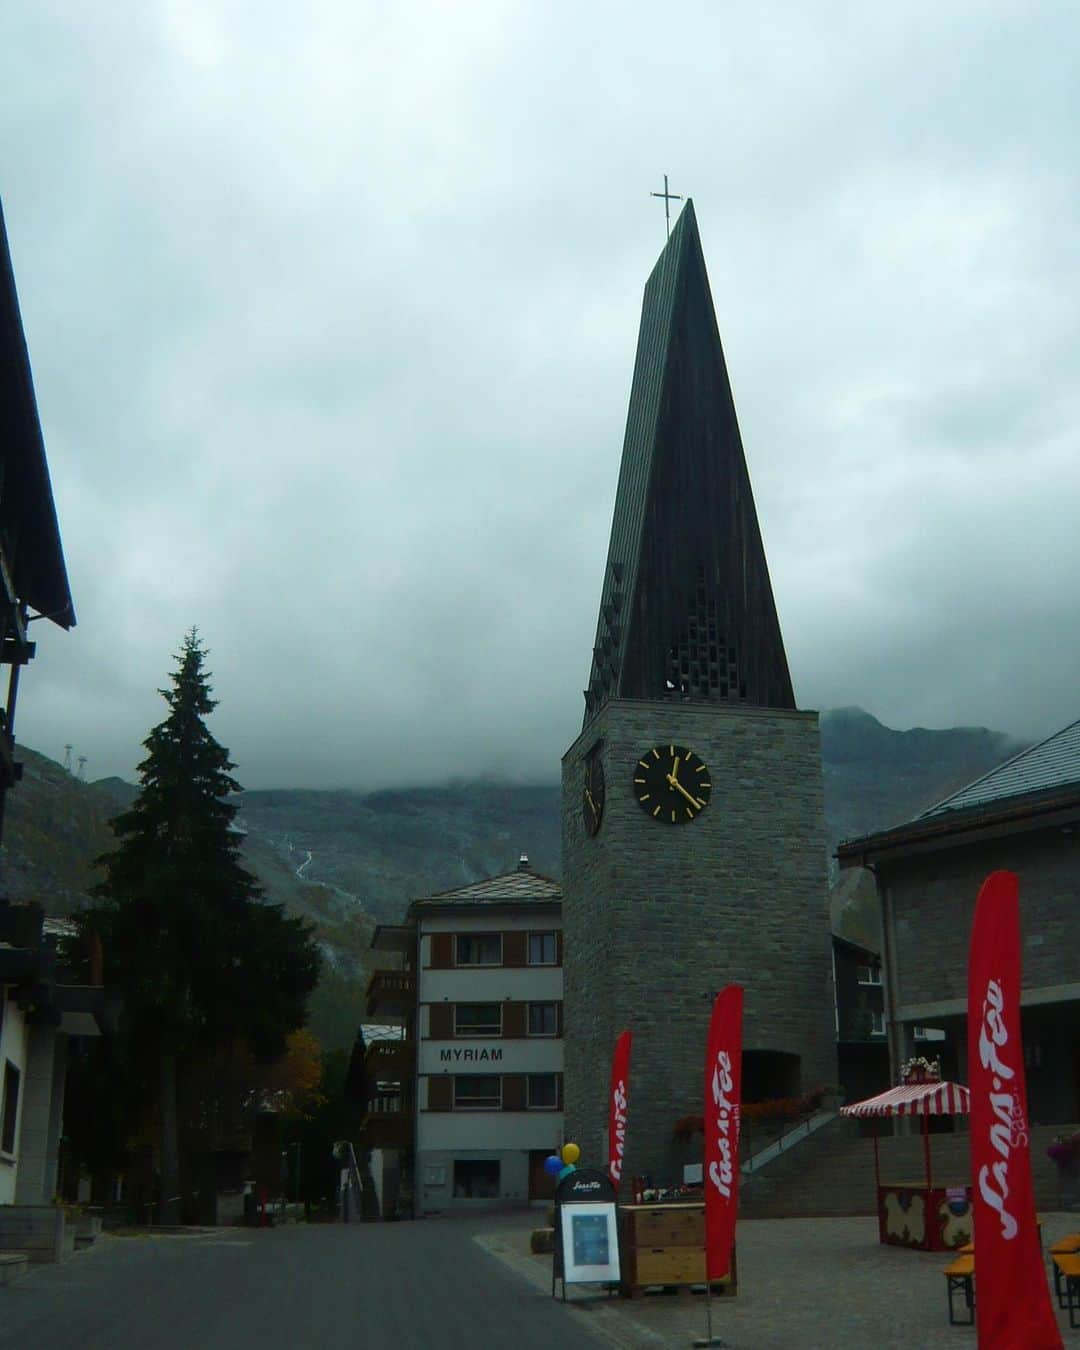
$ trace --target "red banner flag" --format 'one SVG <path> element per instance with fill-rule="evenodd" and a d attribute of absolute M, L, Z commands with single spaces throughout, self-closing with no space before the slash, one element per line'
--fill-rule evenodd
<path fill-rule="evenodd" d="M 715 999 L 710 1025 L 705 1062 L 704 1164 L 706 1280 L 710 1282 L 725 1276 L 729 1271 L 737 1211 L 739 1167 L 738 1155 L 740 1116 L 743 992 L 740 985 L 728 985 Z"/>
<path fill-rule="evenodd" d="M 632 1039 L 632 1032 L 626 1029 L 617 1039 L 613 1056 L 609 1098 L 609 1175 L 613 1186 L 618 1190 L 621 1179 L 624 1156 L 628 1103 L 629 1070 Z"/>
<path fill-rule="evenodd" d="M 1020 933 L 1017 876 L 1001 870 L 989 876 L 979 891 L 971 939 L 968 979 L 968 1047 L 972 1183 L 977 1273 L 976 1313 L 979 1350 L 1061 1350 L 1062 1340 L 1050 1299 L 1037 1228 L 1031 1172 L 1026 1093 L 1020 1019 Z"/>

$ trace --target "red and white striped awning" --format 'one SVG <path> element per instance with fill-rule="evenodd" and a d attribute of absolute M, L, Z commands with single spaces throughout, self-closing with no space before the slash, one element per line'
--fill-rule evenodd
<path fill-rule="evenodd" d="M 967 1114 L 970 1109 L 970 1094 L 968 1088 L 952 1082 L 930 1082 L 896 1087 L 869 1099 L 841 1107 L 840 1114 L 859 1117 L 882 1116 Z"/>

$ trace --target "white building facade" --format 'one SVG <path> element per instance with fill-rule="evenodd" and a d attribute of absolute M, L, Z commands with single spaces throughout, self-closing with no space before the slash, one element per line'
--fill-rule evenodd
<path fill-rule="evenodd" d="M 414 943 L 416 1056 L 415 1087 L 414 1211 L 418 1215 L 472 1208 L 520 1205 L 549 1199 L 553 1185 L 542 1164 L 563 1140 L 562 898 L 559 883 L 535 873 L 524 856 L 516 871 L 412 903 L 408 915 Z"/>

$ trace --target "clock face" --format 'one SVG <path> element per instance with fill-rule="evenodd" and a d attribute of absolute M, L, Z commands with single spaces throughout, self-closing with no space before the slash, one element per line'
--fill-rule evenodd
<path fill-rule="evenodd" d="M 598 752 L 594 751 L 585 760 L 585 776 L 582 803 L 583 817 L 586 830 L 591 837 L 598 833 L 602 821 L 605 797 L 605 782 L 602 762 Z"/>
<path fill-rule="evenodd" d="M 711 792 L 711 776 L 706 765 L 699 755 L 684 746 L 666 745 L 653 748 L 643 754 L 633 769 L 633 790 L 643 809 L 653 818 L 666 824 L 684 824 L 693 820 L 708 803 Z"/>

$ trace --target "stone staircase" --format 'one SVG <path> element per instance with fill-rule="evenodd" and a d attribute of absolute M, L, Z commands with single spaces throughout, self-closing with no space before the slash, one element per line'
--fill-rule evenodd
<path fill-rule="evenodd" d="M 837 1112 L 828 1110 L 822 1110 L 809 1115 L 790 1128 L 758 1147 L 742 1160 L 741 1169 L 743 1177 L 755 1173 L 775 1160 L 780 1154 L 801 1143 L 836 1117 Z"/>
<path fill-rule="evenodd" d="M 835 1115 L 780 1148 L 754 1156 L 752 1171 L 742 1173 L 740 1184 L 740 1216 L 748 1218 L 843 1216 L 876 1213 L 873 1141 L 853 1119 Z M 1062 1204 L 1058 1170 L 1045 1153 L 1056 1134 L 1073 1132 L 1078 1126 L 1034 1126 L 1031 1131 L 1031 1155 L 1036 1205 L 1039 1210 L 1057 1210 Z M 882 1179 L 923 1179 L 925 1167 L 922 1134 L 886 1135 L 892 1123 L 882 1120 L 879 1146 Z M 932 1176 L 948 1182 L 963 1182 L 971 1175 L 967 1132 L 931 1135 Z"/>

